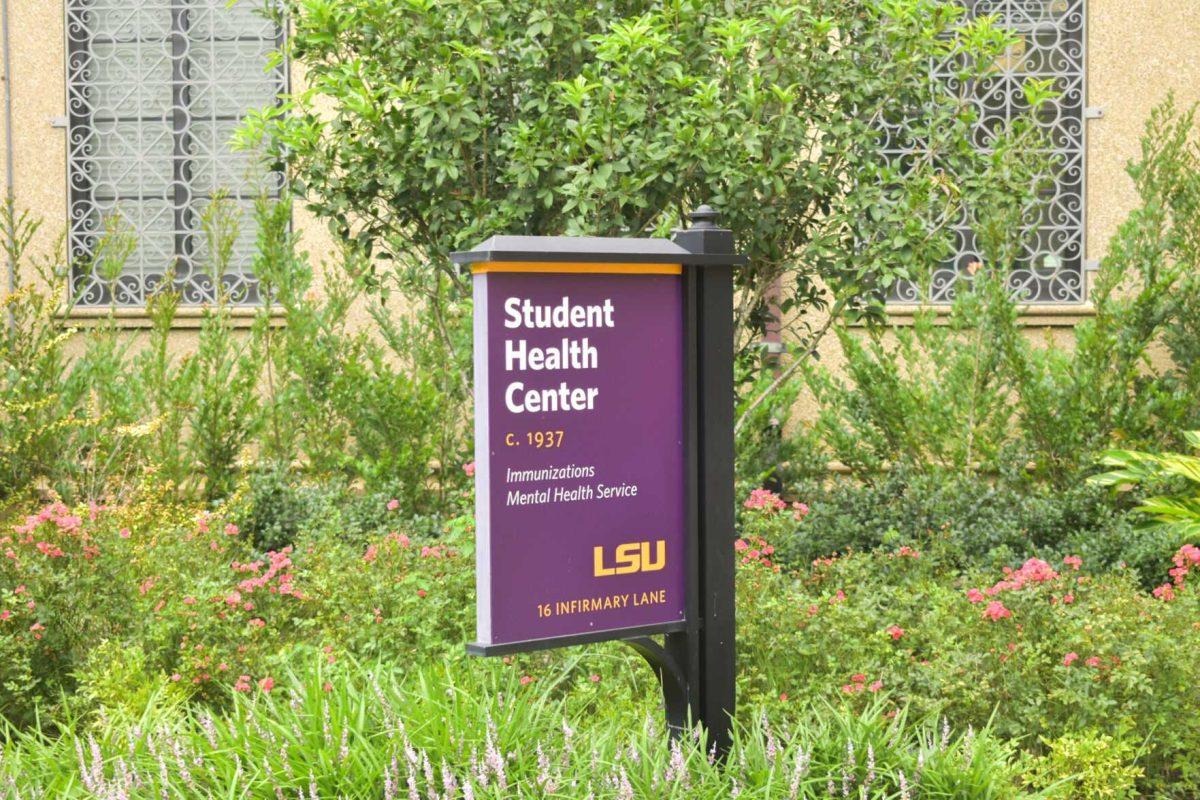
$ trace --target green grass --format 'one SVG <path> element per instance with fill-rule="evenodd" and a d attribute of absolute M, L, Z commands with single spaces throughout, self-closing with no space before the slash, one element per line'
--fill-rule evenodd
<path fill-rule="evenodd" d="M 7 798 L 102 798 L 109 800 L 152 798 L 387 798 L 431 800 L 458 798 L 827 798 L 998 798 L 1031 796 L 1017 788 L 1019 771 L 1011 749 L 983 731 L 952 733 L 937 723 L 908 720 L 902 712 L 888 720 L 877 706 L 857 714 L 830 707 L 814 708 L 794 722 L 773 724 L 765 713 L 751 711 L 742 717 L 758 721 L 738 729 L 734 748 L 725 763 L 714 762 L 699 733 L 669 745 L 657 708 L 625 706 L 597 710 L 570 703 L 551 676 L 523 686 L 514 671 L 481 668 L 473 662 L 403 671 L 395 668 L 340 665 L 334 669 L 317 662 L 285 678 L 270 692 L 234 693 L 226 710 L 214 715 L 161 690 L 137 718 L 102 713 L 85 720 L 70 720 L 56 733 L 10 731 L 3 740 L 0 787 Z"/>

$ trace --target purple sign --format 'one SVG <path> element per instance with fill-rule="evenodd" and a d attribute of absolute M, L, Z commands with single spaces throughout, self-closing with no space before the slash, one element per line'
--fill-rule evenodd
<path fill-rule="evenodd" d="M 478 643 L 486 646 L 682 622 L 685 608 L 685 530 L 682 284 L 679 265 L 488 262 L 474 265 Z"/>

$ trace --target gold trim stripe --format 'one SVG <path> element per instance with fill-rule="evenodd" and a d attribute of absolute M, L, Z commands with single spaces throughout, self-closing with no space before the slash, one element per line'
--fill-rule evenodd
<path fill-rule="evenodd" d="M 682 274 L 682 264 L 599 262 L 546 262 L 524 261 L 491 261 L 472 264 L 471 271 L 475 274 L 495 272 L 546 273 L 583 273 L 632 274 L 653 274 L 676 275 Z"/>

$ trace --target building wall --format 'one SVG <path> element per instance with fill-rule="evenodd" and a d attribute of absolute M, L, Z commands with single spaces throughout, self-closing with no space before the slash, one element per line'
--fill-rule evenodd
<path fill-rule="evenodd" d="M 1087 255 L 1091 260 L 1102 256 L 1106 241 L 1136 199 L 1123 168 L 1137 153 L 1140 134 L 1149 110 L 1174 89 L 1182 105 L 1200 100 L 1200 26 L 1196 20 L 1197 0 L 1090 0 L 1088 27 L 1088 105 L 1102 109 L 1103 117 L 1087 121 Z M 66 226 L 67 204 L 66 165 L 66 129 L 52 126 L 52 120 L 65 114 L 65 76 L 64 13 L 62 0 L 3 0 L 8 3 L 10 75 L 5 76 L 4 90 L 11 92 L 12 110 L 13 193 L 17 207 L 45 220 L 37 251 L 47 257 Z M 324 225 L 298 207 L 294 219 L 304 247 L 319 260 L 333 253 L 333 244 Z M 1088 312 L 1084 306 L 1038 308 L 1029 321 L 1036 327 L 1066 328 Z M 144 315 L 134 309 L 121 312 L 127 326 L 145 325 Z M 303 71 L 293 70 L 293 82 L 303 86 Z M 181 319 L 181 328 L 198 323 L 194 316 Z M 89 312 L 79 311 L 76 322 L 87 324 Z M 360 308 L 357 315 L 364 325 L 369 320 Z M 5 274 L 0 290 L 7 292 L 8 280 Z M 904 321 L 903 309 L 898 309 L 897 320 Z M 836 364 L 835 352 L 825 355 Z"/>

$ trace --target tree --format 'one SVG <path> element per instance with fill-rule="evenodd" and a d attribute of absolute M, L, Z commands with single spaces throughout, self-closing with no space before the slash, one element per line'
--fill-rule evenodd
<path fill-rule="evenodd" d="M 303 67 L 307 85 L 279 106 L 255 114 L 241 135 L 245 147 L 266 141 L 310 207 L 371 257 L 373 285 L 424 299 L 448 347 L 456 339 L 445 331 L 467 283 L 446 256 L 495 233 L 621 235 L 666 235 L 688 209 L 705 201 L 719 208 L 752 265 L 739 273 L 738 328 L 743 348 L 754 341 L 774 303 L 787 319 L 803 357 L 833 321 L 848 314 L 879 320 L 888 288 L 898 279 L 913 279 L 948 253 L 947 225 L 961 216 L 962 185 L 983 166 L 972 136 L 971 81 L 993 66 L 1013 40 L 989 18 L 969 19 L 954 0 L 610 0 L 280 0 L 294 30 L 285 53 Z M 954 64 L 955 79 L 940 83 L 929 76 L 933 62 Z M 879 154 L 885 138 L 890 148 L 911 151 L 898 168 Z"/>

